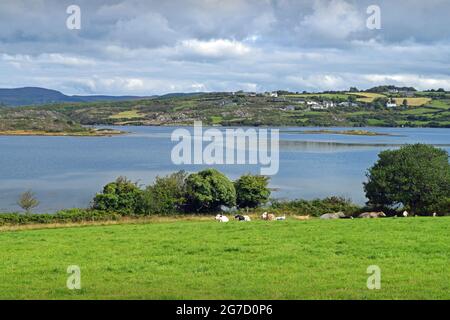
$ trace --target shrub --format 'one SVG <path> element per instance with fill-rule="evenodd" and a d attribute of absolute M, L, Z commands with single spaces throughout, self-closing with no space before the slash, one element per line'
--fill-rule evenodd
<path fill-rule="evenodd" d="M 449 154 L 443 150 L 429 145 L 419 144 L 405 146 L 397 150 L 392 150 L 384 151 L 379 154 L 379 160 L 367 173 L 368 182 L 364 183 L 364 189 L 369 200 L 368 205 L 376 208 L 391 207 L 398 207 L 403 206 L 413 214 L 430 214 L 439 210 L 445 210 L 445 203 L 450 196 L 450 165 L 448 161 Z"/>
<path fill-rule="evenodd" d="M 34 193 L 30 190 L 21 194 L 17 202 L 18 205 L 23 209 L 24 209 L 27 214 L 30 214 L 32 209 L 36 208 L 40 203 L 35 197 Z"/>
<path fill-rule="evenodd" d="M 271 208 L 277 212 L 287 214 L 294 214 L 315 216 L 319 216 L 326 213 L 342 212 L 349 216 L 354 214 L 360 210 L 360 207 L 354 204 L 350 200 L 340 197 L 331 197 L 323 199 L 317 199 L 309 201 L 307 200 L 278 201 L 274 200 L 272 203 Z"/>
<path fill-rule="evenodd" d="M 269 199 L 271 193 L 268 187 L 269 178 L 264 176 L 252 175 L 248 174 L 240 177 L 235 183 L 236 195 L 236 201 L 237 205 L 241 208 L 254 208 L 266 203 Z"/>
<path fill-rule="evenodd" d="M 188 210 L 192 210 L 198 212 L 213 212 L 218 210 L 222 206 L 234 207 L 236 203 L 236 192 L 233 184 L 225 175 L 214 169 L 208 169 L 189 175 L 186 181 L 186 188 L 187 206 Z"/>
<path fill-rule="evenodd" d="M 183 170 L 164 177 L 157 177 L 155 183 L 151 186 L 147 187 L 143 194 L 142 201 L 142 212 L 145 214 L 160 214 L 165 215 L 178 213 L 183 210 L 183 207 L 186 201 L 185 199 L 186 193 L 186 179 L 187 175 Z"/>
<path fill-rule="evenodd" d="M 38 224 L 63 223 L 74 223 L 88 221 L 104 221 L 117 220 L 122 216 L 119 214 L 110 212 L 93 210 L 79 209 L 71 209 L 60 211 L 54 214 L 29 214 L 25 215 L 17 213 L 10 213 L 0 214 L 0 225 L 15 225 Z"/>
<path fill-rule="evenodd" d="M 93 202 L 93 209 L 103 211 L 117 212 L 128 215 L 138 213 L 142 199 L 142 190 L 133 182 L 124 177 L 119 177 L 116 181 L 108 184 L 103 189 L 103 193 L 96 195 Z"/>

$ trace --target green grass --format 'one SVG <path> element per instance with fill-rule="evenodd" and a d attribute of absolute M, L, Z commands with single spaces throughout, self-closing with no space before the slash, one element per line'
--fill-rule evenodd
<path fill-rule="evenodd" d="M 431 113 L 435 113 L 437 111 L 436 109 L 426 108 L 411 108 L 411 109 L 404 111 L 400 112 L 403 114 L 412 115 L 419 115 Z"/>
<path fill-rule="evenodd" d="M 447 100 L 433 100 L 430 104 L 430 106 L 441 109 L 446 109 L 444 110 L 450 109 L 450 102 Z"/>
<path fill-rule="evenodd" d="M 0 298 L 5 299 L 144 299 L 379 299 L 450 299 L 450 293 L 450 218 L 421 218 L 391 219 L 324 221 L 320 220 L 273 222 L 256 221 L 251 223 L 180 222 L 69 228 L 4 232 L 0 233 Z M 78 265 L 81 269 L 82 291 L 66 290 L 66 270 L 69 265 Z M 369 265 L 378 265 L 382 271 L 382 290 L 368 290 L 366 286 L 367 277 L 366 270 Z"/>
<path fill-rule="evenodd" d="M 386 97 L 385 95 L 376 93 L 364 92 L 358 92 L 356 93 L 347 93 L 350 95 L 354 95 L 358 97 L 357 100 L 357 101 L 361 102 L 365 102 L 368 103 L 372 102 L 377 98 L 382 98 Z"/>
<path fill-rule="evenodd" d="M 367 119 L 367 124 L 370 126 L 375 126 L 382 125 L 386 122 L 385 121 L 377 119 Z"/>
<path fill-rule="evenodd" d="M 223 118 L 220 116 L 211 116 L 211 123 L 214 124 L 220 124 L 222 122 Z"/>

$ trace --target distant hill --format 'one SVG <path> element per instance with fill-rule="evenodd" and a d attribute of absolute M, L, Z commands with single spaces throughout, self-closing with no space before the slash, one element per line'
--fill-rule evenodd
<path fill-rule="evenodd" d="M 124 96 L 106 96 L 102 95 L 88 96 L 69 96 L 64 94 L 59 91 L 36 87 L 23 87 L 25 88 L 4 89 L 0 89 L 0 105 L 13 107 L 17 106 L 36 105 L 71 102 L 85 102 L 108 101 L 121 101 L 148 98 L 150 97 Z"/>

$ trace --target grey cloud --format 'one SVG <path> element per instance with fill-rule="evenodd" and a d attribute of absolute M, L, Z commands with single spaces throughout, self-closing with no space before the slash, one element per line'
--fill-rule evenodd
<path fill-rule="evenodd" d="M 450 11 L 450 2 L 442 0 L 376 1 L 382 9 L 382 30 L 368 30 L 365 26 L 366 8 L 375 2 L 371 0 L 156 0 L 78 0 L 82 13 L 82 31 L 72 31 L 65 28 L 66 8 L 73 0 L 1 0 L 0 5 L 0 86 L 40 85 L 62 90 L 67 93 L 150 94 L 174 91 L 235 90 L 243 89 L 266 90 L 282 89 L 303 90 L 343 89 L 354 85 L 366 88 L 379 82 L 415 85 L 423 88 L 433 85 L 449 86 L 450 81 L 450 23 L 447 16 Z"/>

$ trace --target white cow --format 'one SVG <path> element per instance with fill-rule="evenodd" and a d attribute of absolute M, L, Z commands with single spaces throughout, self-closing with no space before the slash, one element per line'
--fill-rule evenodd
<path fill-rule="evenodd" d="M 275 220 L 275 215 L 271 214 L 269 214 L 266 212 L 265 212 L 261 215 L 261 219 L 264 220 L 272 221 Z"/>
<path fill-rule="evenodd" d="M 216 220 L 219 222 L 225 223 L 230 221 L 229 220 L 228 217 L 225 216 L 221 214 L 219 214 L 215 217 L 215 221 Z"/>

